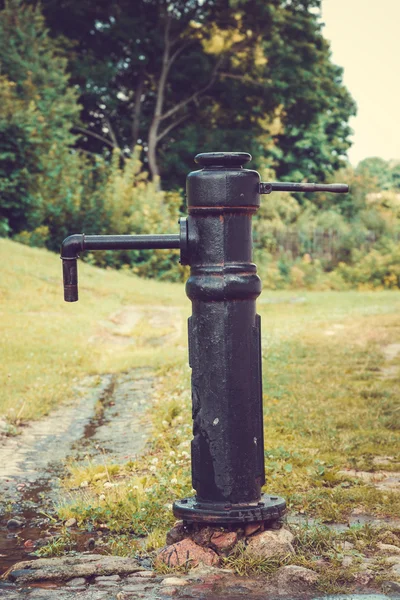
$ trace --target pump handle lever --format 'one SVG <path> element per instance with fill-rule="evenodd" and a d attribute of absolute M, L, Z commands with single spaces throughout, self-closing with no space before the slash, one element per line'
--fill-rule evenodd
<path fill-rule="evenodd" d="M 260 185 L 260 194 L 269 194 L 274 191 L 297 192 L 321 192 L 344 193 L 348 193 L 350 187 L 346 184 L 337 183 L 331 184 L 298 183 L 290 182 L 262 182 Z"/>

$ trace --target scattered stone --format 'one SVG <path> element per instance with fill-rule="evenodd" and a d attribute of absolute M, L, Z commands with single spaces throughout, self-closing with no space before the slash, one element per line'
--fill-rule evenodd
<path fill-rule="evenodd" d="M 24 561 L 16 564 L 7 571 L 3 577 L 5 580 L 23 583 L 41 581 L 66 581 L 74 578 L 118 574 L 125 575 L 144 570 L 135 559 L 125 557 L 106 555 L 94 555 L 79 554 L 72 556 L 49 558 L 44 558 L 31 561 Z"/>
<path fill-rule="evenodd" d="M 225 555 L 231 551 L 238 541 L 238 537 L 236 532 L 228 532 L 220 531 L 212 534 L 210 542 L 217 553 Z"/>
<path fill-rule="evenodd" d="M 398 577 L 400 577 L 400 564 L 396 564 L 396 563 L 392 565 L 391 569 L 391 573 L 394 575 Z"/>
<path fill-rule="evenodd" d="M 165 596 L 174 596 L 178 593 L 178 589 L 173 587 L 169 588 L 165 588 L 162 593 L 164 597 Z"/>
<path fill-rule="evenodd" d="M 289 565 L 279 568 L 276 574 L 275 578 L 281 592 L 286 589 L 292 591 L 300 591 L 300 589 L 309 588 L 318 583 L 319 575 L 310 569 L 295 565 Z"/>
<path fill-rule="evenodd" d="M 395 555 L 393 556 L 386 556 L 385 559 L 386 562 L 392 565 L 396 564 L 400 565 L 400 557 L 399 555 Z"/>
<path fill-rule="evenodd" d="M 167 545 L 171 545 L 178 542 L 183 540 L 185 538 L 186 532 L 183 522 L 184 521 L 179 521 L 175 523 L 175 524 L 168 532 L 166 536 L 166 541 Z"/>
<path fill-rule="evenodd" d="M 207 548 L 202 548 L 189 538 L 182 541 L 162 549 L 157 556 L 156 560 L 156 564 L 165 564 L 169 567 L 185 566 L 191 568 L 197 567 L 200 563 L 211 566 L 219 563 L 218 555 L 212 550 Z"/>
<path fill-rule="evenodd" d="M 346 551 L 353 550 L 355 546 L 354 545 L 353 543 L 346 541 L 342 544 L 342 547 L 345 552 Z"/>
<path fill-rule="evenodd" d="M 216 531 L 220 531 L 220 529 L 215 528 L 207 526 L 208 527 L 202 527 L 199 531 L 195 532 L 192 536 L 193 541 L 200 546 L 207 546 L 210 542 L 212 536 Z"/>
<path fill-rule="evenodd" d="M 71 580 L 66 584 L 68 588 L 69 587 L 78 587 L 82 586 L 86 584 L 86 579 L 82 577 L 78 577 L 80 578 L 75 578 Z"/>
<path fill-rule="evenodd" d="M 246 525 L 245 528 L 244 532 L 246 537 L 248 537 L 260 530 L 261 524 L 259 523 L 250 523 Z"/>
<path fill-rule="evenodd" d="M 382 554 L 391 554 L 400 555 L 400 547 L 395 545 L 382 543 L 383 542 L 379 542 L 377 545 Z"/>
<path fill-rule="evenodd" d="M 24 547 L 27 548 L 33 548 L 35 545 L 34 541 L 30 539 L 29 539 L 24 542 Z"/>
<path fill-rule="evenodd" d="M 112 581 L 101 581 L 97 583 L 96 582 L 96 586 L 102 588 L 118 587 L 118 582 Z"/>
<path fill-rule="evenodd" d="M 143 584 L 141 586 L 137 585 L 131 585 L 133 584 L 129 585 L 123 585 L 123 591 L 129 593 L 141 594 L 145 592 L 146 589 Z"/>
<path fill-rule="evenodd" d="M 23 527 L 24 525 L 24 523 L 20 520 L 16 518 L 12 518 L 8 520 L 6 525 L 8 529 L 19 529 Z"/>
<path fill-rule="evenodd" d="M 168 577 L 170 578 L 165 578 L 161 583 L 162 586 L 168 586 L 166 587 L 175 586 L 185 586 L 189 584 L 186 580 L 176 577 Z"/>
<path fill-rule="evenodd" d="M 350 556 L 345 556 L 342 561 L 342 565 L 344 568 L 348 568 L 349 567 L 353 564 L 354 560 L 354 558 Z"/>
<path fill-rule="evenodd" d="M 386 581 L 382 583 L 382 588 L 385 593 L 390 592 L 400 593 L 400 582 L 390 581 Z"/>
<path fill-rule="evenodd" d="M 68 528 L 73 527 L 77 524 L 77 520 L 75 518 L 71 518 L 66 521 L 65 521 L 64 525 Z"/>
<path fill-rule="evenodd" d="M 153 571 L 141 571 L 136 574 L 136 577 L 145 578 L 154 578 L 157 576 L 155 572 Z"/>
<path fill-rule="evenodd" d="M 268 530 L 255 535 L 251 537 L 247 546 L 247 551 L 250 553 L 256 554 L 265 558 L 269 558 L 273 556 L 281 556 L 295 553 L 292 544 L 294 537 L 292 533 L 286 529 L 282 528 L 276 531 L 272 531 Z"/>
<path fill-rule="evenodd" d="M 115 581 L 120 581 L 121 579 L 120 575 L 116 574 L 112 575 L 106 576 L 99 576 L 95 578 L 95 582 L 98 583 L 98 582 Z"/>

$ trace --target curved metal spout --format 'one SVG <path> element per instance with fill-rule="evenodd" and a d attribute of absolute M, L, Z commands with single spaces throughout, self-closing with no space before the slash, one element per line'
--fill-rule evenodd
<path fill-rule="evenodd" d="M 63 242 L 61 248 L 61 256 L 63 267 L 64 300 L 68 302 L 73 302 L 78 301 L 78 279 L 77 260 L 79 257 L 79 252 L 84 250 L 84 234 L 75 234 L 66 238 Z"/>

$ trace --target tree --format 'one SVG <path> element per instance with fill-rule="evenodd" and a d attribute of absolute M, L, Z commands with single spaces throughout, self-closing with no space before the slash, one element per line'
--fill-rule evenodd
<path fill-rule="evenodd" d="M 192 166 L 192 155 L 199 150 L 215 149 L 228 150 L 249 149 L 254 153 L 255 165 L 275 166 L 279 178 L 323 180 L 342 164 L 349 142 L 348 118 L 355 112 L 354 103 L 341 81 L 342 70 L 331 63 L 329 47 L 322 35 L 318 14 L 320 0 L 168 0 L 119 0 L 92 2 L 88 0 L 44 1 L 44 10 L 53 34 L 66 36 L 74 43 L 69 54 L 72 79 L 81 91 L 83 130 L 82 146 L 89 151 L 118 147 L 128 156 L 137 142 L 143 143 L 150 172 L 155 178 L 161 173 L 164 184 L 170 187 L 176 184 Z M 274 134 L 268 125 L 280 118 L 280 133 Z"/>
<path fill-rule="evenodd" d="M 67 61 L 62 55 L 58 44 L 49 37 L 42 14 L 38 8 L 24 6 L 20 0 L 7 0 L 0 16 L 0 212 L 4 233 L 7 228 L 14 233 L 26 229 L 33 229 L 43 223 L 45 213 L 50 220 L 51 207 L 68 201 L 69 190 L 65 189 L 65 182 L 69 179 L 62 176 L 64 170 L 71 167 L 70 148 L 75 142 L 76 138 L 70 131 L 73 122 L 77 120 L 80 110 L 77 100 L 77 93 L 69 84 L 69 78 L 66 72 Z"/>

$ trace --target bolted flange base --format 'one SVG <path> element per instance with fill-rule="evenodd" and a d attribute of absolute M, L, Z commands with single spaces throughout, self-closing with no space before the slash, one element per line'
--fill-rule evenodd
<path fill-rule="evenodd" d="M 173 503 L 173 513 L 177 518 L 189 523 L 191 522 L 217 524 L 238 524 L 248 522 L 259 522 L 278 521 L 283 515 L 286 508 L 286 503 L 283 498 L 263 493 L 259 502 L 246 504 L 206 503 L 198 502 L 196 497 L 187 498 Z"/>

